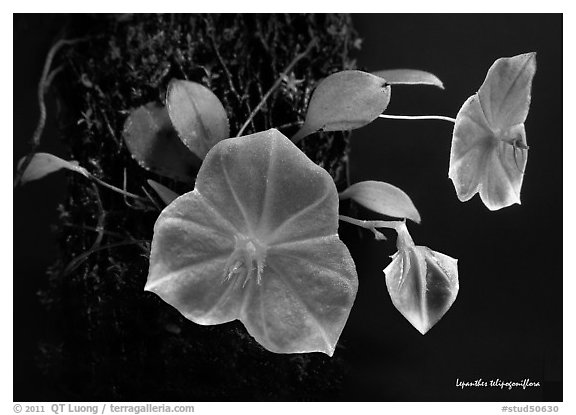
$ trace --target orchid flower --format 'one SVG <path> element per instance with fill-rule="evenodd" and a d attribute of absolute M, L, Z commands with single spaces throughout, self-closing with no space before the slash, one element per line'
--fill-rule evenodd
<path fill-rule="evenodd" d="M 220 141 L 208 153 L 200 169 L 194 190 L 177 198 L 162 211 L 154 227 L 148 280 L 145 289 L 154 292 L 192 321 L 204 325 L 215 325 L 238 319 L 261 345 L 270 351 L 278 353 L 322 352 L 331 356 L 345 324 L 356 295 L 358 282 L 355 266 L 347 248 L 338 236 L 338 194 L 332 178 L 326 171 L 314 163 L 287 138 L 273 129 L 261 133 Z"/>
<path fill-rule="evenodd" d="M 501 58 L 495 61 L 480 89 L 464 103 L 457 116 L 453 136 L 450 159 L 449 178 L 453 181 L 458 197 L 461 201 L 467 201 L 478 193 L 486 206 L 491 210 L 497 210 L 520 202 L 520 194 L 527 158 L 528 149 L 524 124 L 528 113 L 531 96 L 531 83 L 536 70 L 536 53 L 528 53 L 508 58 Z"/>
<path fill-rule="evenodd" d="M 398 233 L 397 246 L 398 250 L 392 257 L 392 261 L 384 270 L 388 292 L 394 305 L 407 320 L 422 334 L 428 332 L 444 315 L 452 305 L 457 296 L 459 289 L 457 259 L 432 250 L 424 246 L 415 246 L 404 222 L 400 222 L 396 229 Z"/>

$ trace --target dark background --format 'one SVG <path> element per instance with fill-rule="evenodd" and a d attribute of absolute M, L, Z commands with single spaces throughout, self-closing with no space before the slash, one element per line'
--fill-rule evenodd
<path fill-rule="evenodd" d="M 355 26 L 364 40 L 362 50 L 357 55 L 359 68 L 367 70 L 407 67 L 430 71 L 443 80 L 446 88 L 394 86 L 388 114 L 433 114 L 455 116 L 463 102 L 479 88 L 492 62 L 498 58 L 536 50 L 538 67 L 532 91 L 533 100 L 526 124 L 529 158 L 522 191 L 522 204 L 491 213 L 476 196 L 467 203 L 460 203 L 447 176 L 452 128 L 451 122 L 378 120 L 353 134 L 351 161 L 352 180 L 382 180 L 398 186 L 410 195 L 423 217 L 422 224 L 409 226 L 415 242 L 459 259 L 460 292 L 452 308 L 432 330 L 422 337 L 394 308 L 387 294 L 382 271 L 395 249 L 392 242 L 376 242 L 366 233 L 362 239 L 356 229 L 342 225 L 342 234 L 356 261 L 360 282 L 357 299 L 340 341 L 342 357 L 350 366 L 341 395 L 333 400 L 404 401 L 562 401 L 562 15 L 354 15 Z M 57 220 L 56 206 L 65 194 L 65 175 L 58 174 L 14 191 L 14 383 L 15 399 L 34 389 L 37 399 L 49 399 L 50 390 L 34 362 L 38 342 L 47 327 L 35 292 L 46 286 L 45 270 L 57 256 L 52 226 Z M 24 155 L 37 120 L 36 86 L 46 54 L 65 16 L 16 16 L 14 22 L 14 161 Z M 526 378 L 540 382 L 541 387 L 525 389 L 469 388 L 462 390 L 455 386 L 457 378 L 464 381 L 487 380 L 521 381 Z M 56 122 L 49 115 L 42 151 L 60 152 Z M 363 209 L 357 213 L 363 218 L 375 217 Z M 48 110 L 54 112 L 49 99 Z"/>

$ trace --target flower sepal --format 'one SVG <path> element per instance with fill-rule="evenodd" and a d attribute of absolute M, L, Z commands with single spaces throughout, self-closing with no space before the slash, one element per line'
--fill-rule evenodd
<path fill-rule="evenodd" d="M 397 227 L 398 236 L 397 243 L 398 250 L 392 257 L 392 261 L 384 270 L 386 277 L 386 285 L 393 304 L 404 317 L 422 334 L 426 334 L 445 314 L 449 310 L 456 298 L 459 289 L 457 259 L 432 250 L 428 247 L 415 245 L 404 223 Z"/>

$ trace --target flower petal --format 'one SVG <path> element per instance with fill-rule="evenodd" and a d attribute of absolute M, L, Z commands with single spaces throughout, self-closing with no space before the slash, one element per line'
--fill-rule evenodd
<path fill-rule="evenodd" d="M 193 191 L 181 196 L 163 210 L 155 225 L 151 251 L 149 275 L 145 290 L 154 292 L 188 318 L 200 324 L 217 324 L 236 319 L 237 309 L 222 310 L 221 305 L 224 301 L 240 303 L 243 297 L 237 295 L 242 291 L 228 290 L 228 284 L 223 284 L 225 265 L 234 248 L 233 227 L 205 202 L 197 192 Z M 233 302 L 229 297 L 235 293 L 237 297 Z"/>
<path fill-rule="evenodd" d="M 459 200 L 467 201 L 477 192 L 481 182 L 487 154 L 490 150 L 495 141 L 494 137 L 483 114 L 477 95 L 473 95 L 464 103 L 457 116 L 453 134 L 450 158 L 449 177 L 453 181 Z"/>
<path fill-rule="evenodd" d="M 491 127 L 496 130 L 503 129 L 518 124 L 524 123 L 528 114 L 531 97 L 531 87 L 536 68 L 536 53 L 532 52 L 508 58 L 501 58 L 495 61 L 489 70 L 486 78 L 478 92 L 479 99 L 487 119 Z"/>
<path fill-rule="evenodd" d="M 386 275 L 386 284 L 393 303 L 398 310 L 421 334 L 425 334 L 440 320 L 452 305 L 457 295 L 459 287 L 458 281 L 457 260 L 423 246 L 414 246 L 402 249 L 393 256 L 393 260 L 384 271 Z"/>
<path fill-rule="evenodd" d="M 245 313 L 241 318 L 251 335 L 267 349 L 279 353 L 309 352 L 320 351 L 332 356 L 337 342 L 345 324 L 355 298 L 358 283 L 354 263 L 347 248 L 334 234 L 333 236 L 286 244 L 276 247 L 269 251 L 262 286 L 253 286 L 253 295 L 248 301 Z"/>
<path fill-rule="evenodd" d="M 285 241 L 293 239 L 334 234 L 338 226 L 338 219 L 334 212 L 338 205 L 338 196 L 332 179 L 326 171 L 312 162 L 289 140 L 276 130 L 272 129 L 265 132 L 228 140 L 218 151 L 210 152 L 198 177 L 196 189 L 214 205 L 218 207 L 223 215 L 231 220 L 242 233 L 256 235 L 262 242 Z"/>
<path fill-rule="evenodd" d="M 527 161 L 527 151 L 513 146 L 504 142 L 500 142 L 497 147 L 492 150 L 486 160 L 486 164 L 484 168 L 484 175 L 480 189 L 480 196 L 485 205 L 491 210 L 497 210 L 511 205 L 516 203 L 520 205 L 520 193 L 524 175 L 524 171 Z M 516 135 L 520 137 L 523 143 L 526 143 L 524 124 L 522 124 L 513 129 Z"/>

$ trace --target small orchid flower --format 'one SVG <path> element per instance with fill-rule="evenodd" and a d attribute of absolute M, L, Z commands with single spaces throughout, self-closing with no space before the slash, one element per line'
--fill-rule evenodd
<path fill-rule="evenodd" d="M 392 261 L 384 270 L 388 292 L 394 305 L 407 320 L 422 334 L 428 332 L 444 315 L 449 309 L 456 298 L 459 289 L 457 260 L 424 246 L 416 246 L 412 240 L 404 223 L 400 223 L 396 228 L 398 234 L 397 245 L 398 251 L 392 256 Z"/>
<path fill-rule="evenodd" d="M 458 197 L 461 201 L 466 201 L 478 193 L 486 206 L 491 210 L 497 210 L 520 202 L 520 194 L 527 158 L 528 147 L 524 125 L 529 109 L 531 97 L 531 85 L 536 69 L 536 53 L 528 53 L 508 58 L 501 58 L 495 61 L 480 89 L 464 103 L 457 116 L 454 131 L 450 159 L 449 177 L 453 181 Z"/>
<path fill-rule="evenodd" d="M 277 353 L 323 352 L 331 356 L 345 324 L 356 295 L 358 282 L 355 266 L 348 250 L 338 236 L 338 194 L 331 176 L 305 156 L 291 141 L 275 129 L 251 135 L 220 141 L 208 153 L 200 169 L 194 190 L 177 198 L 164 209 L 155 224 L 151 250 L 149 275 L 145 289 L 154 292 L 192 321 L 204 325 L 215 325 L 238 319 L 263 347 Z"/>

